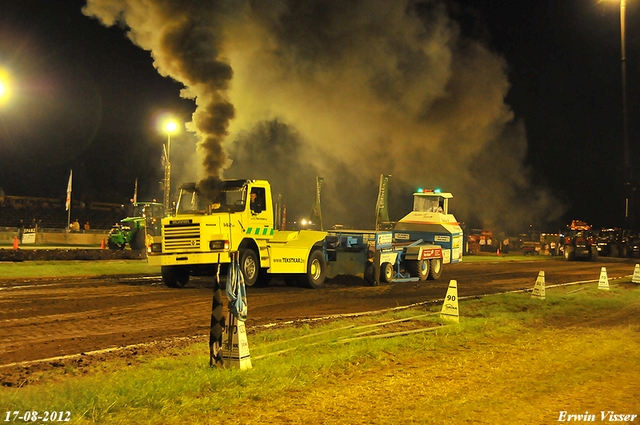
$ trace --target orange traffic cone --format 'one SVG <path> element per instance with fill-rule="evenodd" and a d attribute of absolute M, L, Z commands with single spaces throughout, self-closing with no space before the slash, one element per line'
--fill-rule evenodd
<path fill-rule="evenodd" d="M 19 247 L 18 238 L 16 235 L 14 241 L 13 245 L 13 249 L 18 249 Z"/>
<path fill-rule="evenodd" d="M 102 238 L 101 249 L 105 249 L 105 240 L 106 239 Z"/>
<path fill-rule="evenodd" d="M 497 256 L 500 256 L 500 251 L 501 250 L 497 249 Z"/>

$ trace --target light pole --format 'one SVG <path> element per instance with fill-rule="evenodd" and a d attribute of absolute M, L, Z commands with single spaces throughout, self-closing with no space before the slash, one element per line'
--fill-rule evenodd
<path fill-rule="evenodd" d="M 620 0 L 620 14 L 621 36 L 621 62 L 622 84 L 623 120 L 623 133 L 624 155 L 624 170 L 625 208 L 625 227 L 629 229 L 630 221 L 630 210 L 633 206 L 631 201 L 633 193 L 632 176 L 632 171 L 630 163 L 630 152 L 628 130 L 628 112 L 627 101 L 626 78 L 626 54 L 625 31 L 625 22 L 626 0 Z"/>
<path fill-rule="evenodd" d="M 628 229 L 631 225 L 635 225 L 632 213 L 634 208 L 633 201 L 633 196 L 634 188 L 632 182 L 632 170 L 630 162 L 630 151 L 628 131 L 628 112 L 627 101 L 626 78 L 626 53 L 625 30 L 625 22 L 626 6 L 627 0 L 615 0 L 620 2 L 620 16 L 621 38 L 621 63 L 622 85 L 623 138 L 624 159 L 623 163 L 624 183 L 625 211 L 624 227 Z"/>
<path fill-rule="evenodd" d="M 165 129 L 167 133 L 167 143 L 163 145 L 164 151 L 164 163 L 165 167 L 164 184 L 164 200 L 165 212 L 167 213 L 171 211 L 170 190 L 170 178 L 171 170 L 170 157 L 170 153 L 171 133 L 175 132 L 177 128 L 177 123 L 170 121 L 165 124 Z"/>

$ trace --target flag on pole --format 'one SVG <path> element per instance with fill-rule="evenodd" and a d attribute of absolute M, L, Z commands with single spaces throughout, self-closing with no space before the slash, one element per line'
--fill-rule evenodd
<path fill-rule="evenodd" d="M 71 169 L 70 174 L 67 190 L 66 205 L 66 211 L 68 211 L 70 210 L 71 202 L 72 182 L 72 171 Z"/>
<path fill-rule="evenodd" d="M 383 223 L 389 223 L 388 204 L 387 206 L 388 192 L 387 188 L 388 186 L 388 182 L 391 175 L 387 175 L 381 174 L 380 179 L 379 192 L 376 207 L 376 230 L 382 230 Z"/>

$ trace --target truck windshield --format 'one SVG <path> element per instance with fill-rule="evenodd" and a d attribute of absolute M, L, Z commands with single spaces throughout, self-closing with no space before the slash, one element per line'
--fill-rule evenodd
<path fill-rule="evenodd" d="M 444 204 L 442 198 L 438 196 L 424 196 L 414 195 L 414 211 L 423 212 L 443 212 L 442 208 Z"/>
<path fill-rule="evenodd" d="M 239 212 L 244 210 L 246 195 L 246 184 L 234 181 L 222 182 L 218 191 L 205 193 L 199 190 L 193 185 L 181 188 L 177 207 L 177 214 L 208 214 L 218 212 Z"/>

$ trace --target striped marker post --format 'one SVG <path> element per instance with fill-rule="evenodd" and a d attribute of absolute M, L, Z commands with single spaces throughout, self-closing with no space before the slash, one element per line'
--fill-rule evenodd
<path fill-rule="evenodd" d="M 210 367 L 224 367 L 224 363 L 222 347 L 223 330 L 224 330 L 226 324 L 222 301 L 220 280 L 220 265 L 218 265 L 218 271 L 214 283 L 214 288 L 211 319 L 209 347 L 210 349 Z"/>

